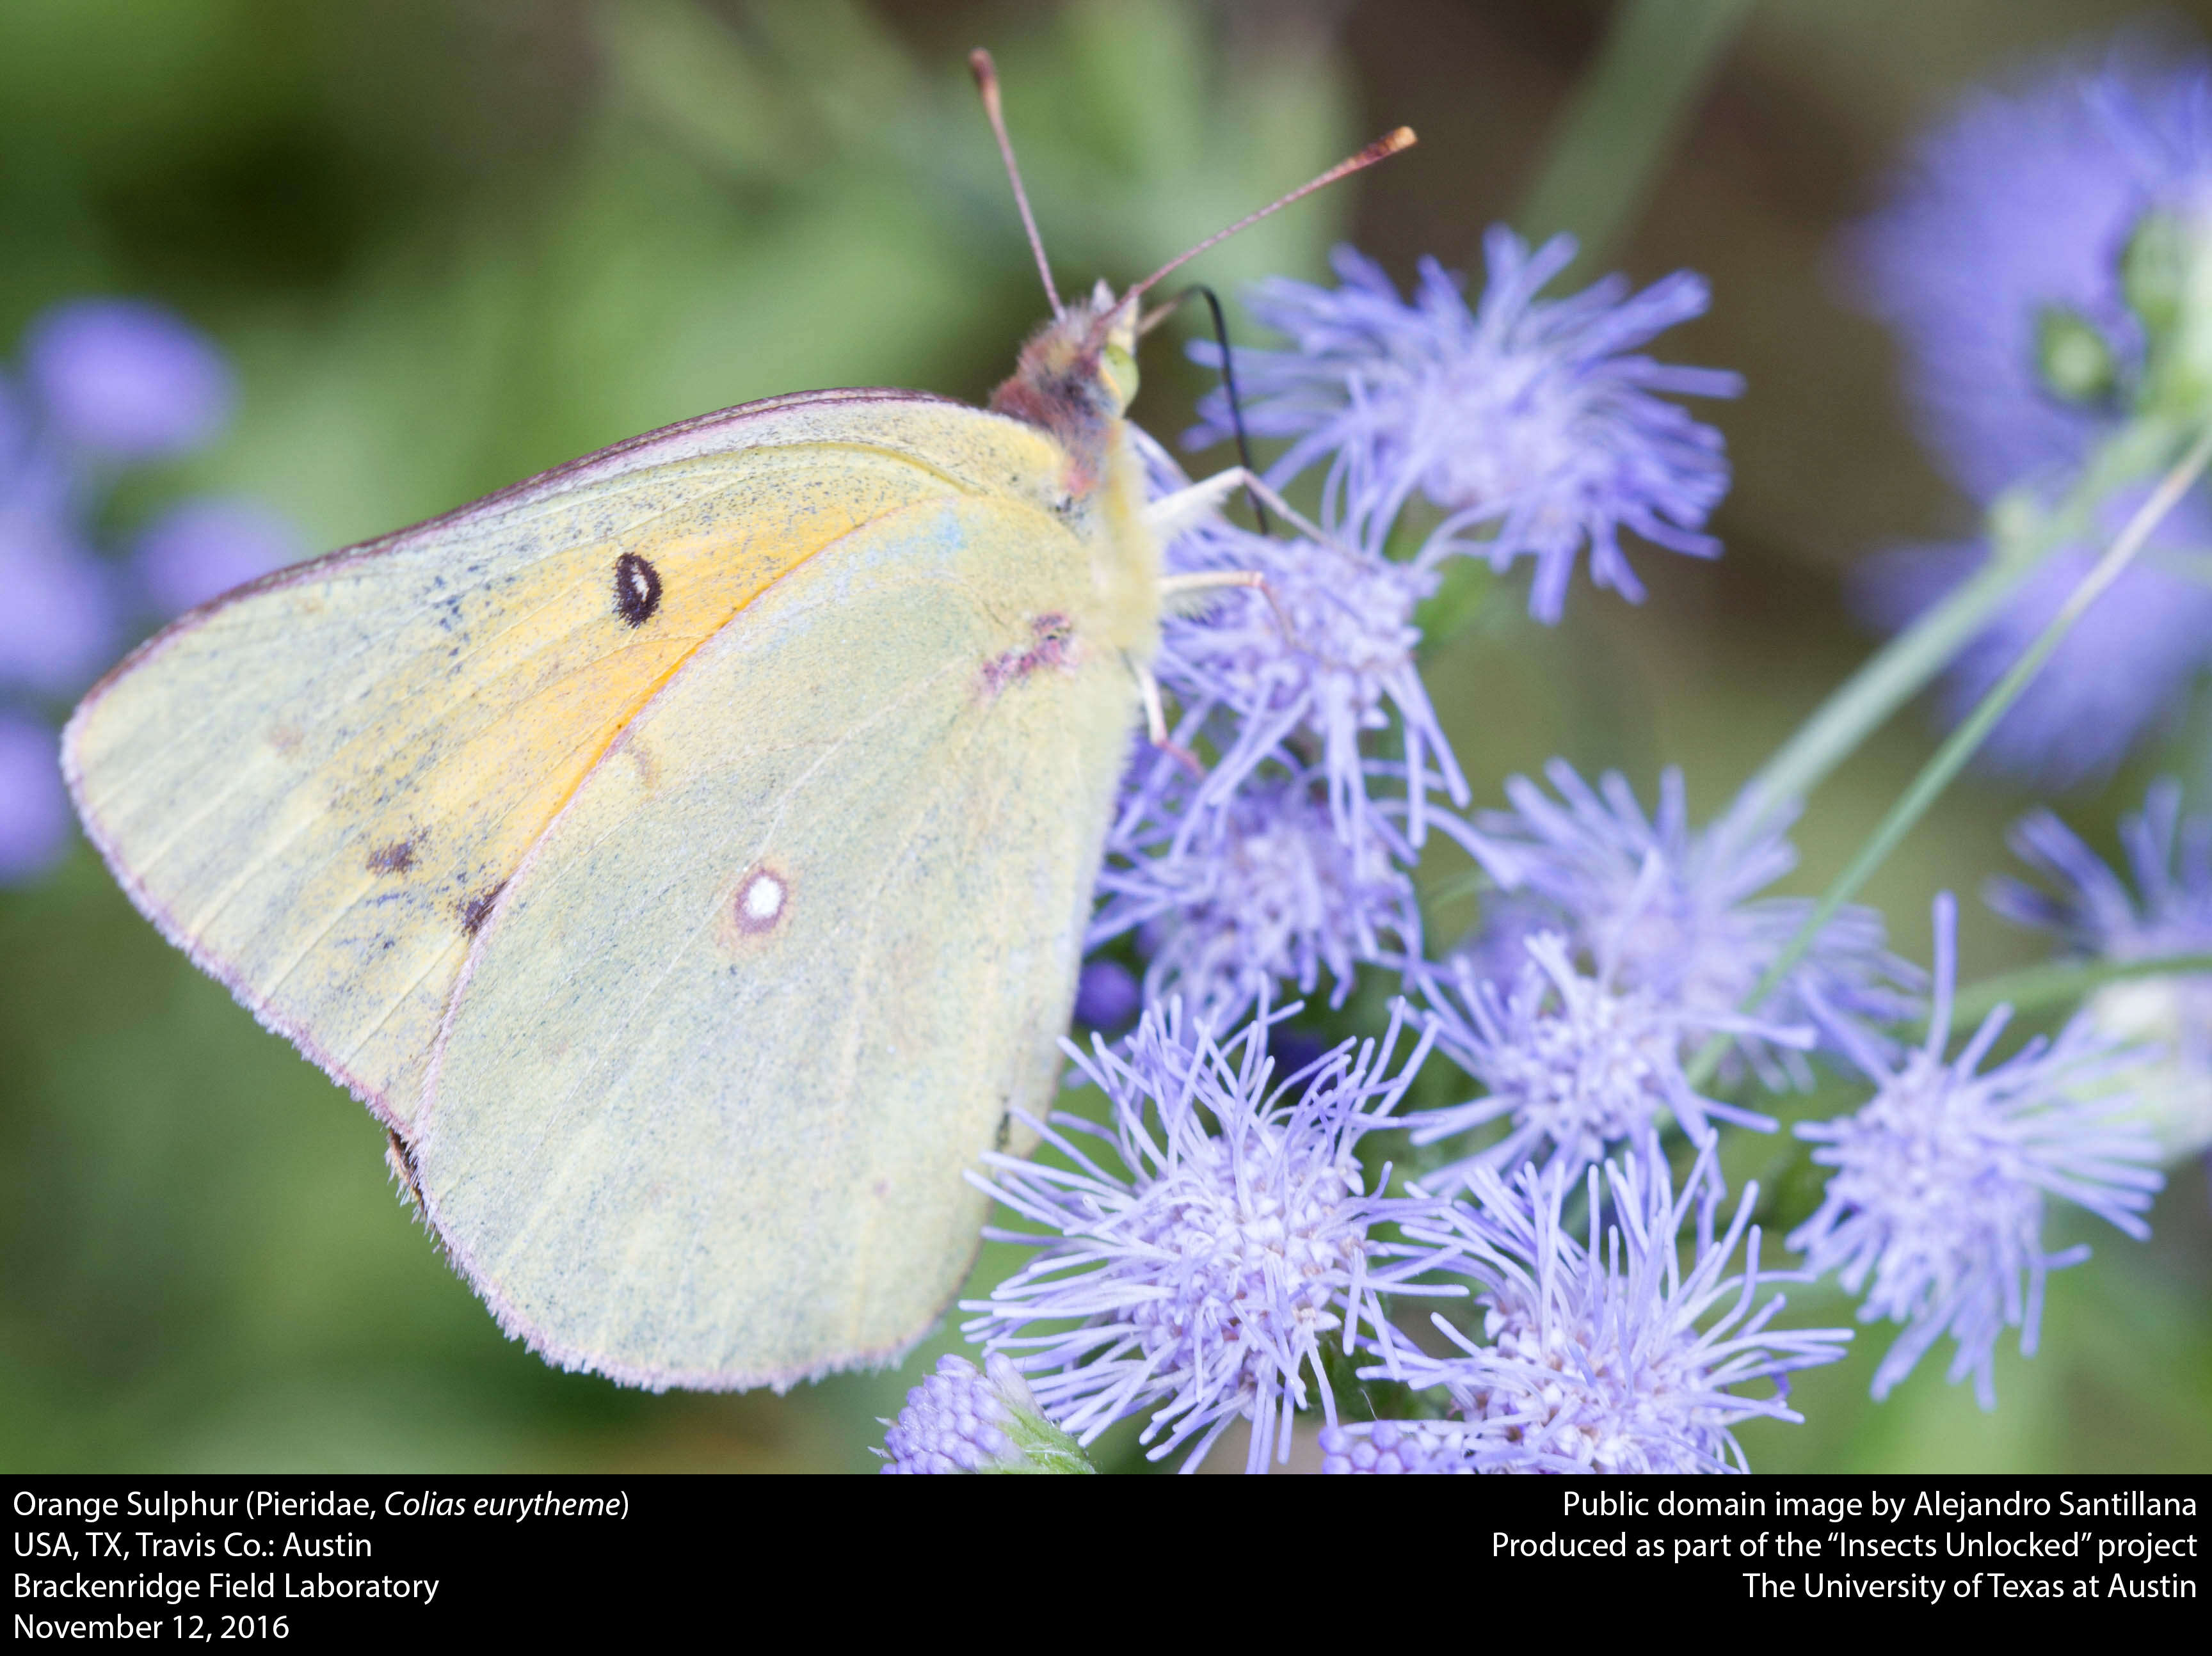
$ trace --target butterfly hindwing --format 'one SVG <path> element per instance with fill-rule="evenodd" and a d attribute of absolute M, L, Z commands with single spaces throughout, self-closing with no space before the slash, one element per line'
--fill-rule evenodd
<path fill-rule="evenodd" d="M 986 1202 L 961 1175 L 1010 1135 L 1009 1111 L 1049 1108 L 1092 880 L 1134 706 L 1127 664 L 1089 625 L 1094 581 L 1084 543 L 1042 509 L 965 495 L 915 504 L 854 532 L 785 577 L 682 665 L 601 758 L 513 876 L 475 940 L 434 1063 L 415 1160 L 431 1215 L 456 1259 L 513 1331 L 556 1360 L 653 1386 L 775 1384 L 892 1355 L 922 1334 L 972 1259 Z"/>

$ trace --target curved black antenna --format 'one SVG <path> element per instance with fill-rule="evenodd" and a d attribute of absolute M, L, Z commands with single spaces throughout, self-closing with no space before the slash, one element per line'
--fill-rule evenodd
<path fill-rule="evenodd" d="M 1191 284 L 1176 296 L 1176 304 L 1194 294 L 1202 297 L 1208 306 L 1221 358 L 1221 376 L 1229 407 L 1238 458 L 1249 478 L 1255 475 L 1233 369 L 1233 358 L 1224 310 L 1214 289 L 1205 284 Z M 1249 481 L 1245 489 L 1261 534 L 1272 534 L 1271 524 L 1265 508 Z"/>

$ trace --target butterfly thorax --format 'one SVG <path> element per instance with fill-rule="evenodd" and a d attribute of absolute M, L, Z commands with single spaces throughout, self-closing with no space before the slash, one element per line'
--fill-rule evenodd
<path fill-rule="evenodd" d="M 1135 390 L 1133 306 L 1118 303 L 1103 282 L 1088 300 L 1071 306 L 1035 333 L 1022 349 L 1015 373 L 996 388 L 988 405 L 992 410 L 1035 427 L 1053 438 L 1066 457 L 1058 507 L 1092 549 L 1094 579 L 1100 601 L 1098 621 L 1105 641 L 1144 662 L 1157 652 L 1161 563 L 1159 543 L 1143 519 L 1146 493 L 1143 466 L 1130 441 L 1124 411 Z"/>

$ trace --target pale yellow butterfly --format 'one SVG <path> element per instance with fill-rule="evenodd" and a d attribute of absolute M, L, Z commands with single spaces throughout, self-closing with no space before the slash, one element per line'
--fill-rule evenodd
<path fill-rule="evenodd" d="M 1165 739 L 1148 664 L 1177 581 L 1161 573 L 1161 537 L 1249 480 L 1234 470 L 1150 505 L 1125 426 L 1141 294 L 1165 270 L 1127 292 L 1054 309 L 986 411 L 908 391 L 802 393 L 732 409 L 634 439 L 416 527 L 279 573 L 180 618 L 91 691 L 66 730 L 64 765 L 85 828 L 131 898 L 170 940 L 365 1102 L 389 1131 L 394 1170 L 503 1327 L 556 1363 L 655 1388 L 771 1386 L 896 1357 L 929 1329 L 974 1259 L 986 1203 L 962 1175 L 1050 1101 L 1112 796 L 1139 713 Z M 1275 206 L 1413 142 L 1402 129 Z M 987 107 L 1006 146 L 988 57 L 976 55 Z"/>

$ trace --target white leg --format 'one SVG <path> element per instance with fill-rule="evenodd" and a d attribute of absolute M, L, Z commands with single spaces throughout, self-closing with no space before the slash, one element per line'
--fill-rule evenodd
<path fill-rule="evenodd" d="M 1179 761 L 1194 774 L 1202 778 L 1206 772 L 1194 753 L 1173 741 L 1168 731 L 1158 681 L 1147 664 L 1131 663 L 1138 681 L 1146 721 L 1148 738 L 1153 746 Z"/>
<path fill-rule="evenodd" d="M 1164 542 L 1219 511 L 1230 496 L 1244 488 L 1309 538 L 1328 543 L 1332 537 L 1297 511 L 1259 476 L 1239 466 L 1232 466 L 1182 489 L 1153 500 L 1146 509 L 1146 523 Z"/>
<path fill-rule="evenodd" d="M 1261 572 L 1247 570 L 1223 570 L 1196 572 L 1164 576 L 1158 585 L 1165 608 L 1174 611 L 1177 595 L 1230 588 L 1256 590 L 1266 598 L 1286 639 L 1295 639 L 1295 631 L 1273 589 Z"/>

